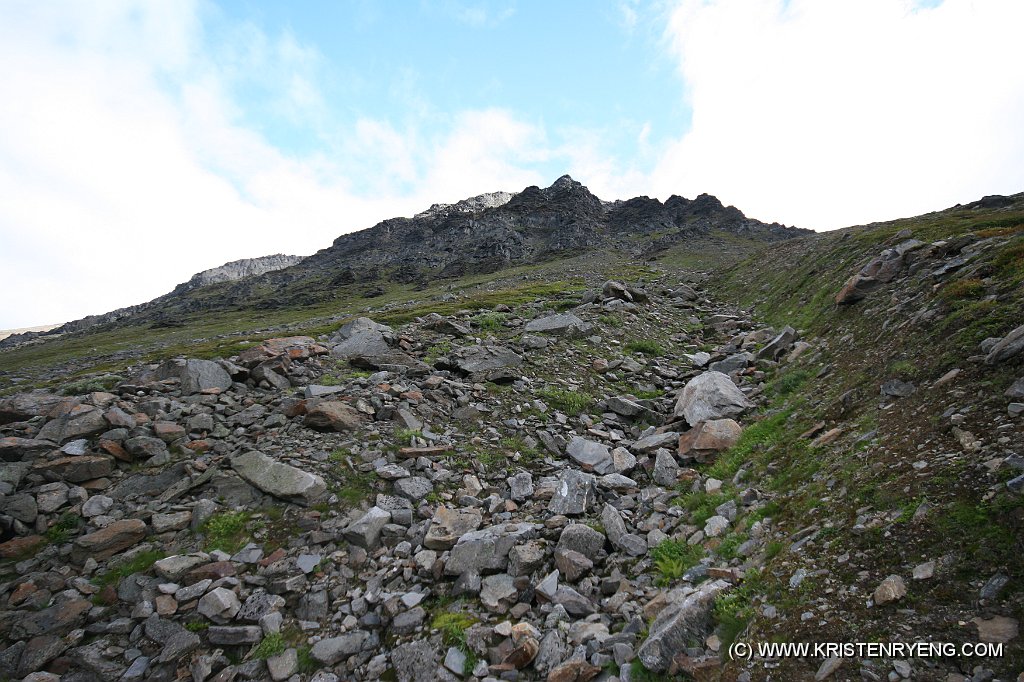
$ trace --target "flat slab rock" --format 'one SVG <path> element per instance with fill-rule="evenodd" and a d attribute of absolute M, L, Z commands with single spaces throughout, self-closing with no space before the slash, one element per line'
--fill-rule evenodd
<path fill-rule="evenodd" d="M 323 479 L 319 476 L 278 461 L 258 451 L 253 451 L 231 458 L 232 468 L 245 480 L 262 491 L 279 498 L 306 506 L 326 491 L 327 486 Z"/>

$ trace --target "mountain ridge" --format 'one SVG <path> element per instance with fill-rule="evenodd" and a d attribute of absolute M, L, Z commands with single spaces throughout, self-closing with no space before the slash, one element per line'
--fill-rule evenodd
<path fill-rule="evenodd" d="M 45 332 L 29 332 L 0 340 L 0 348 L 104 325 L 143 320 L 158 326 L 175 326 L 182 315 L 202 309 L 229 309 L 245 305 L 255 291 L 266 288 L 283 296 L 297 289 L 302 300 L 323 300 L 333 286 L 384 281 L 419 283 L 550 260 L 562 255 L 606 248 L 627 249 L 634 255 L 653 254 L 672 245 L 717 229 L 767 241 L 792 238 L 811 231 L 749 219 L 737 208 L 724 206 L 716 197 L 703 193 L 692 201 L 673 194 L 665 203 L 645 196 L 624 200 L 604 202 L 567 174 L 545 188 L 530 186 L 517 193 L 490 192 L 449 204 L 436 204 L 410 218 L 398 217 L 386 219 L 373 226 L 339 236 L 328 247 L 306 257 L 275 255 L 232 261 L 196 274 L 167 294 L 147 302 L 71 321 Z M 221 296 L 206 296 L 207 286 L 226 285 Z"/>

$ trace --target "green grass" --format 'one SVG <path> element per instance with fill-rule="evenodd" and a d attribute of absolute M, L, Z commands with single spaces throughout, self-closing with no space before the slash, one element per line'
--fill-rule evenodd
<path fill-rule="evenodd" d="M 421 431 L 417 429 L 399 428 L 394 431 L 394 437 L 398 442 L 407 444 L 413 437 L 422 438 L 423 435 Z"/>
<path fill-rule="evenodd" d="M 715 515 L 715 508 L 736 498 L 735 494 L 723 490 L 715 493 L 697 492 L 691 492 L 677 499 L 674 503 L 689 511 L 691 515 L 690 519 L 693 524 L 703 526 L 708 519 Z"/>
<path fill-rule="evenodd" d="M 746 627 L 754 615 L 753 598 L 763 591 L 764 586 L 762 573 L 756 569 L 752 569 L 747 572 L 743 583 L 739 586 L 720 594 L 716 599 L 713 611 L 713 616 L 718 625 L 717 631 L 722 642 L 721 651 L 728 651 L 729 647 Z"/>
<path fill-rule="evenodd" d="M 537 392 L 538 397 L 550 406 L 567 414 L 574 415 L 588 411 L 594 404 L 594 398 L 580 391 L 563 389 L 547 386 Z"/>
<path fill-rule="evenodd" d="M 338 495 L 344 504 L 351 506 L 356 506 L 373 495 L 374 485 L 377 480 L 376 476 L 371 472 L 360 472 L 336 467 L 328 474 L 332 480 L 331 491 Z"/>
<path fill-rule="evenodd" d="M 650 550 L 650 554 L 654 568 L 658 574 L 657 584 L 665 586 L 680 579 L 687 570 L 699 563 L 704 554 L 704 549 L 699 545 L 689 545 L 683 540 L 666 539 Z"/>
<path fill-rule="evenodd" d="M 466 671 L 473 670 L 478 660 L 477 656 L 468 645 L 466 641 L 466 630 L 477 622 L 477 619 L 460 610 L 446 610 L 434 615 L 431 624 L 431 628 L 440 631 L 442 635 L 442 640 L 445 645 L 458 648 L 466 657 Z"/>
<path fill-rule="evenodd" d="M 155 562 L 167 556 L 165 552 L 158 550 L 150 550 L 139 553 L 125 562 L 116 565 L 94 578 L 93 582 L 99 586 L 105 586 L 119 583 L 121 579 L 137 573 L 143 573 L 149 570 Z"/>
<path fill-rule="evenodd" d="M 280 632 L 267 634 L 263 639 L 252 651 L 252 657 L 260 660 L 264 660 L 281 654 L 288 648 L 283 635 Z"/>
<path fill-rule="evenodd" d="M 500 330 L 503 326 L 508 317 L 508 313 L 492 312 L 478 313 L 470 319 L 470 322 L 483 331 L 487 331 L 494 332 Z"/>
<path fill-rule="evenodd" d="M 210 517 L 202 526 L 201 531 L 205 534 L 207 551 L 218 550 L 233 553 L 237 551 L 251 539 L 251 533 L 248 527 L 253 514 L 247 511 L 221 512 Z"/>
<path fill-rule="evenodd" d="M 47 529 L 43 535 L 50 542 L 54 544 L 61 544 L 67 542 L 80 526 L 81 520 L 79 516 L 70 512 L 64 512 L 58 519 L 54 525 Z"/>
<path fill-rule="evenodd" d="M 631 341 L 625 344 L 624 348 L 627 352 L 637 354 L 642 354 L 653 357 L 664 355 L 664 349 L 660 344 L 652 340 L 637 340 Z"/>
<path fill-rule="evenodd" d="M 730 480 L 744 463 L 751 459 L 755 452 L 764 451 L 781 441 L 786 435 L 786 426 L 793 410 L 789 409 L 769 414 L 744 429 L 737 444 L 719 456 L 706 472 L 708 476 L 725 481 Z"/>
<path fill-rule="evenodd" d="M 198 633 L 207 630 L 210 626 L 210 622 L 203 620 L 194 620 L 186 623 L 185 627 L 188 631 Z"/>

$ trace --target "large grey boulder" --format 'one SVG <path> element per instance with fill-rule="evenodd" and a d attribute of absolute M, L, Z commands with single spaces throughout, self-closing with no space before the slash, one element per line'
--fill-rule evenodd
<path fill-rule="evenodd" d="M 613 461 L 610 449 L 607 445 L 575 436 L 570 441 L 566 449 L 567 455 L 581 466 L 584 470 L 595 471 L 600 474 L 604 474 L 613 470 Z"/>
<path fill-rule="evenodd" d="M 562 530 L 557 545 L 556 550 L 572 551 L 577 552 L 591 560 L 595 560 L 605 544 L 606 538 L 602 533 L 582 523 L 571 523 Z"/>
<path fill-rule="evenodd" d="M 675 417 L 683 417 L 692 427 L 703 421 L 737 416 L 753 405 L 726 374 L 713 371 L 707 371 L 690 380 L 679 394 L 674 410 Z"/>
<path fill-rule="evenodd" d="M 605 504 L 601 517 L 601 521 L 611 543 L 617 548 L 632 556 L 640 556 L 647 553 L 647 542 L 638 535 L 629 533 L 627 528 L 618 510 L 609 504 Z"/>
<path fill-rule="evenodd" d="M 470 375 L 477 375 L 500 369 L 520 366 L 523 362 L 523 358 L 506 347 L 494 344 L 487 344 L 458 349 L 449 355 L 451 362 L 457 370 Z"/>
<path fill-rule="evenodd" d="M 716 597 L 730 586 L 725 580 L 715 580 L 703 583 L 694 591 L 681 600 L 669 600 L 669 605 L 665 607 L 650 626 L 648 638 L 640 645 L 638 656 L 645 667 L 652 672 L 661 673 L 668 670 L 675 655 L 688 647 L 692 641 L 704 641 L 711 628 L 711 613 Z"/>
<path fill-rule="evenodd" d="M 565 469 L 561 473 L 554 493 L 549 503 L 548 510 L 554 514 L 577 515 L 586 513 L 589 507 L 594 504 L 596 493 L 596 479 L 594 475 L 585 473 L 574 469 Z"/>
<path fill-rule="evenodd" d="M 394 331 L 388 326 L 377 323 L 367 317 L 359 317 L 341 327 L 329 340 L 331 346 L 331 355 L 338 358 L 347 359 L 358 357 L 369 357 L 387 354 L 391 348 L 391 344 L 395 339 Z"/>
<path fill-rule="evenodd" d="M 368 633 L 359 630 L 336 637 L 323 639 L 315 643 L 310 652 L 313 659 L 326 666 L 332 666 L 359 652 L 367 641 L 369 637 Z"/>
<path fill-rule="evenodd" d="M 536 536 L 537 528 L 533 523 L 511 523 L 492 526 L 469 532 L 460 537 L 453 548 L 445 565 L 445 573 L 449 575 L 460 575 L 467 572 L 481 574 L 485 572 L 504 571 L 508 565 L 508 554 L 513 547 Z"/>
<path fill-rule="evenodd" d="M 791 326 L 786 326 L 780 333 L 760 350 L 757 354 L 757 359 L 762 359 L 775 360 L 787 350 L 797 338 L 796 332 Z"/>
<path fill-rule="evenodd" d="M 985 363 L 990 365 L 1005 361 L 1024 350 L 1024 324 L 1013 330 L 994 345 L 988 354 L 985 359 Z"/>
<path fill-rule="evenodd" d="M 381 532 L 384 526 L 391 521 L 391 513 L 375 505 L 361 517 L 347 527 L 343 535 L 347 541 L 367 549 L 375 549 L 379 543 Z"/>
<path fill-rule="evenodd" d="M 180 380 L 180 389 L 183 394 L 192 394 L 215 389 L 226 390 L 232 386 L 232 378 L 225 369 L 218 363 L 210 360 L 194 359 L 172 359 L 164 362 L 157 370 L 157 378 L 161 380 L 175 378 Z"/>
<path fill-rule="evenodd" d="M 88 405 L 76 405 L 66 413 L 46 423 L 40 430 L 35 438 L 62 444 L 68 441 L 86 437 L 108 430 L 109 424 L 103 415 L 103 409 Z"/>
<path fill-rule="evenodd" d="M 264 492 L 284 500 L 297 503 L 306 506 L 325 492 L 327 486 L 323 479 L 319 476 L 280 462 L 258 451 L 251 451 L 231 459 L 231 466 L 244 480 Z"/>
<path fill-rule="evenodd" d="M 584 336 L 594 327 L 572 313 L 560 313 L 558 314 L 550 315 L 532 320 L 525 325 L 524 331 L 528 333 L 543 333 L 570 338 Z"/>

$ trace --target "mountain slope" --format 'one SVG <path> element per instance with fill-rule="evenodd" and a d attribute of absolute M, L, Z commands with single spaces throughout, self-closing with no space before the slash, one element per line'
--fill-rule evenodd
<path fill-rule="evenodd" d="M 194 338 L 196 327 L 98 331 L 0 355 L 50 361 L 53 392 L 19 393 L 0 401 L 2 472 L 0 568 L 0 676 L 18 677 L 40 668 L 82 679 L 169 678 L 186 669 L 219 679 L 461 679 L 800 680 L 1010 680 L 1024 667 L 1019 628 L 1024 602 L 1024 504 L 1024 195 L 994 198 L 919 217 L 771 243 L 740 263 L 720 253 L 757 248 L 737 230 L 713 229 L 632 261 L 602 250 L 440 283 L 391 285 L 379 296 L 291 310 L 294 322 L 243 334 L 234 313 L 219 316 L 223 338 Z M 524 193 L 534 225 L 533 254 L 584 234 L 600 237 L 613 207 L 567 190 L 573 218 L 561 223 L 540 191 Z M 729 660 L 734 642 L 925 643 L 936 651 L 836 652 Z M 81 381 L 69 382 L 70 343 L 83 363 L 96 361 L 109 334 L 141 343 L 174 338 L 175 347 L 121 348 Z M 636 222 L 659 211 L 633 199 L 630 214 Z M 190 293 L 222 292 L 239 284 L 216 284 Z"/>

